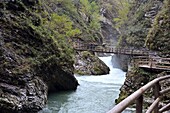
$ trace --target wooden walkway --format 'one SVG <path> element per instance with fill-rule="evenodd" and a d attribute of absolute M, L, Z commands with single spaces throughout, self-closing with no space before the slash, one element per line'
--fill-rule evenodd
<path fill-rule="evenodd" d="M 170 58 L 153 57 L 149 56 L 137 56 L 139 57 L 134 57 L 132 61 L 134 65 L 139 67 L 140 68 L 149 69 L 149 70 L 153 69 L 151 70 L 164 71 L 170 71 Z"/>
<path fill-rule="evenodd" d="M 99 46 L 101 45 L 87 44 L 77 43 L 74 45 L 74 49 L 78 51 L 89 51 L 101 53 L 112 53 L 117 54 L 128 55 L 133 56 L 133 60 L 131 61 L 135 62 L 132 64 L 134 64 L 140 68 L 156 70 L 165 71 L 170 71 L 170 58 L 164 58 L 158 57 L 154 57 L 155 53 L 150 51 L 144 50 L 133 49 L 121 48 L 117 48 L 103 47 Z"/>

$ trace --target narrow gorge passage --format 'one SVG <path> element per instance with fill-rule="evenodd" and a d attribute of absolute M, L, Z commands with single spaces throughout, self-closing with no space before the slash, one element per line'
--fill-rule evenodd
<path fill-rule="evenodd" d="M 118 97 L 119 93 L 119 90 L 125 79 L 125 75 L 126 73 L 119 69 L 113 67 L 111 60 L 111 59 L 115 57 L 112 56 L 107 56 L 109 57 L 100 57 L 100 59 L 106 63 L 109 67 L 111 71 L 110 70 L 110 74 L 106 75 L 98 76 L 81 76 L 75 75 L 78 80 L 80 85 L 78 88 L 75 92 L 63 92 L 52 94 L 49 95 L 48 100 L 48 107 L 46 108 L 42 111 L 39 113 L 104 113 L 110 110 L 114 105 L 114 100 Z M 131 113 L 130 111 L 126 111 L 126 113 Z"/>

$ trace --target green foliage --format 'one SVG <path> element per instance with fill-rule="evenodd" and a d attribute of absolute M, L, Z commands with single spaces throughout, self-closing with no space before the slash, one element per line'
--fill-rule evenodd
<path fill-rule="evenodd" d="M 84 72 L 80 70 L 76 70 L 73 72 L 79 75 L 84 75 Z"/>
<path fill-rule="evenodd" d="M 99 30 L 101 26 L 100 27 L 100 22 L 99 21 L 100 17 L 99 10 L 100 10 L 98 5 L 94 1 L 90 3 L 88 0 L 80 0 L 81 6 L 81 12 L 84 13 L 87 18 L 86 17 L 87 20 L 85 21 L 89 22 L 89 25 L 90 29 L 95 30 Z"/>
<path fill-rule="evenodd" d="M 147 36 L 146 45 L 147 47 L 154 50 L 161 51 L 162 53 L 163 54 L 167 56 L 168 57 L 170 53 L 170 33 L 169 35 L 170 27 L 170 11 L 169 13 L 170 8 L 168 4 L 170 4 L 170 1 L 166 0 L 165 0 L 164 5 L 164 6 L 155 19 L 152 29 L 151 28 Z"/>
<path fill-rule="evenodd" d="M 90 16 L 90 12 L 91 8 L 90 2 L 87 0 L 80 0 L 81 6 L 81 12 L 85 13 L 86 15 Z"/>
<path fill-rule="evenodd" d="M 45 8 L 49 14 L 43 14 L 50 17 L 45 21 L 49 22 L 47 21 L 51 18 L 55 18 L 60 20 L 51 19 L 52 21 L 56 21 L 54 22 L 50 22 L 53 24 L 45 23 L 45 25 L 51 26 L 50 29 L 55 29 L 59 30 L 58 34 L 61 36 L 61 34 L 65 37 L 76 37 L 82 38 L 85 40 L 92 40 L 94 41 L 96 39 L 95 34 L 100 30 L 101 26 L 99 21 L 100 19 L 99 9 L 99 5 L 95 1 L 81 0 L 80 1 L 74 0 L 50 0 L 47 2 L 48 1 L 44 1 L 44 6 L 46 6 Z M 57 28 L 54 23 L 65 23 L 65 25 L 62 24 L 62 29 Z M 53 14 L 54 12 L 55 14 L 55 15 Z M 60 19 L 62 18 L 63 20 Z M 58 22 L 61 21 L 63 22 Z M 66 27 L 64 26 L 67 25 Z M 64 35 L 65 33 L 65 36 Z"/>
<path fill-rule="evenodd" d="M 58 3 L 56 4 L 61 4 L 61 7 L 66 11 L 62 12 L 66 14 L 66 15 L 73 16 L 78 16 L 77 9 L 75 5 L 74 0 L 54 0 Z M 62 10 L 62 9 L 61 8 L 61 10 Z M 70 13 L 67 13 L 68 12 Z"/>
<path fill-rule="evenodd" d="M 128 19 L 128 14 L 130 9 L 130 5 L 128 0 L 121 0 L 114 2 L 116 3 L 118 7 L 117 6 L 118 13 L 118 17 L 113 19 L 114 22 L 116 23 L 115 28 L 120 28 Z"/>
<path fill-rule="evenodd" d="M 73 23 L 69 18 L 69 17 L 65 15 L 61 15 L 61 16 L 57 14 L 53 13 L 51 16 L 51 20 L 49 24 L 49 28 L 52 29 L 60 36 L 60 35 L 68 37 L 73 37 L 81 33 L 82 32 L 78 29 L 74 29 L 73 27 Z"/>
<path fill-rule="evenodd" d="M 124 44 L 119 46 L 124 46 L 126 44 L 128 46 L 133 46 L 138 48 L 142 48 L 145 47 L 145 41 L 148 34 L 149 30 L 152 26 L 152 18 L 148 17 L 145 16 L 146 13 L 149 12 L 152 7 L 154 7 L 154 2 L 153 0 L 149 0 L 141 4 L 140 3 L 139 1 L 135 1 L 133 6 L 132 4 L 131 8 L 130 6 L 130 12 L 128 14 L 128 20 L 122 25 L 121 29 L 123 29 L 122 32 L 122 34 L 123 38 L 121 39 L 123 42 L 118 44 Z M 115 20 L 118 21 L 120 20 Z"/>

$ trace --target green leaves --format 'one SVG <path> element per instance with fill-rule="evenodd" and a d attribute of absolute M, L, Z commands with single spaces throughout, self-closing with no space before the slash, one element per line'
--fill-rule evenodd
<path fill-rule="evenodd" d="M 59 37 L 64 37 L 71 38 L 75 36 L 80 34 L 81 32 L 80 30 L 76 28 L 77 29 L 73 28 L 73 23 L 68 16 L 64 15 L 65 14 L 61 15 L 61 16 L 55 13 L 54 13 L 52 14 L 51 15 L 51 20 L 47 23 L 49 28 L 50 29 L 54 31 Z"/>
<path fill-rule="evenodd" d="M 119 28 L 128 20 L 128 16 L 127 16 L 129 12 L 130 8 L 130 4 L 129 4 L 128 0 L 118 0 L 120 1 L 116 1 L 118 13 L 118 17 L 113 19 L 113 20 L 116 24 L 115 28 Z"/>
<path fill-rule="evenodd" d="M 95 1 L 94 3 L 94 1 L 90 3 L 88 0 L 80 0 L 81 6 L 81 11 L 87 18 L 87 24 L 89 24 L 90 29 L 95 30 L 99 30 L 101 26 L 100 27 L 100 23 L 99 20 L 100 22 L 100 18 L 99 9 L 100 11 L 98 4 L 97 5 Z"/>
<path fill-rule="evenodd" d="M 45 7 L 48 13 L 44 13 L 43 16 L 48 16 L 48 20 L 43 18 L 44 25 L 48 27 L 49 29 L 54 30 L 58 37 L 75 38 L 73 37 L 79 38 L 83 38 L 86 40 L 92 40 L 94 41 L 96 37 L 95 36 L 96 33 L 99 32 L 100 28 L 101 28 L 100 21 L 100 15 L 99 11 L 100 11 L 99 5 L 97 1 L 87 0 L 47 0 L 49 1 L 44 1 L 44 4 L 47 4 L 46 7 Z"/>

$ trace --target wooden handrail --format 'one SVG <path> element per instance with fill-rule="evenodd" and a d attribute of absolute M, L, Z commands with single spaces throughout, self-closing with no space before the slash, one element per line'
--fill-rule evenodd
<path fill-rule="evenodd" d="M 140 57 L 136 57 L 133 59 L 135 63 L 134 65 L 135 65 L 141 68 L 147 68 L 159 70 L 170 71 L 170 62 L 167 61 L 169 60 L 161 60 L 163 59 L 167 59 L 165 58 L 160 59 L 162 58 L 160 56 L 158 61 L 158 59 L 155 59 L 155 57 L 148 57 L 144 56 L 146 57 L 138 56 Z"/>
<path fill-rule="evenodd" d="M 170 75 L 165 76 L 161 77 L 160 77 L 153 80 L 142 87 L 126 98 L 117 105 L 112 109 L 106 113 L 120 113 L 125 110 L 128 106 L 136 100 L 138 100 L 138 98 L 142 96 L 145 92 L 146 91 L 155 86 L 155 85 L 158 86 L 155 84 L 159 84 L 159 82 L 163 80 L 168 79 L 170 78 Z M 157 92 L 160 96 L 156 95 L 154 96 L 159 96 L 155 98 L 159 98 L 161 96 L 159 92 L 158 90 Z M 154 104 L 155 105 L 159 104 L 157 102 L 159 99 L 156 99 L 156 101 Z M 154 107 L 156 106 L 151 106 Z M 159 89 L 158 87 L 157 89 Z"/>
<path fill-rule="evenodd" d="M 119 54 L 134 55 L 140 55 L 147 56 L 152 53 L 150 51 L 142 50 L 134 49 L 120 48 L 103 47 L 101 45 L 100 46 L 104 49 L 99 49 L 96 47 L 100 45 L 98 45 L 93 44 L 95 45 L 91 44 L 92 45 L 88 44 L 78 43 L 79 44 L 75 43 L 74 45 L 74 49 L 78 51 L 84 51 L 88 50 L 90 51 L 97 52 L 112 53 Z"/>
<path fill-rule="evenodd" d="M 161 113 L 168 110 L 169 108 L 170 110 L 170 103 L 168 103 L 168 104 L 161 108 L 159 111 Z"/>
<path fill-rule="evenodd" d="M 156 106 L 160 101 L 160 100 L 159 96 L 151 105 L 146 112 L 147 113 L 152 113 L 152 112 Z"/>

